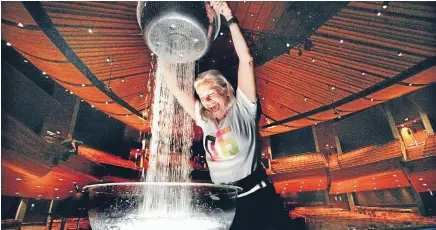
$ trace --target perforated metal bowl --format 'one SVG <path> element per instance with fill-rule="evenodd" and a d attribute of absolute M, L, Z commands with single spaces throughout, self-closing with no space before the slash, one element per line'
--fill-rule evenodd
<path fill-rule="evenodd" d="M 218 34 L 221 23 L 220 18 L 210 6 L 208 2 L 172 2 L 149 1 L 145 2 L 139 2 L 137 8 L 137 19 L 143 33 L 143 36 L 150 50 L 159 57 L 169 61 L 182 63 L 196 60 L 202 57 L 208 50 L 211 44 Z"/>

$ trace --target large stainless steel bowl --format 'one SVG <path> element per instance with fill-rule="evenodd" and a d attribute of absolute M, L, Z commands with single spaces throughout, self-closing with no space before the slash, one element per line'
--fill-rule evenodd
<path fill-rule="evenodd" d="M 132 182 L 128 183 L 113 183 L 93 185 L 84 187 L 89 197 L 89 219 L 93 230 L 129 230 L 146 229 L 159 230 L 170 229 L 213 230 L 229 229 L 235 214 L 237 194 L 243 189 L 233 186 L 196 183 L 149 182 Z"/>
<path fill-rule="evenodd" d="M 221 23 L 220 19 L 220 15 L 216 15 L 215 11 L 211 8 L 209 3 L 201 1 L 193 2 L 163 1 L 149 1 L 145 2 L 139 2 L 137 8 L 137 19 L 143 33 L 143 36 L 150 50 L 159 57 L 169 61 L 181 63 L 197 60 L 205 54 L 213 41 L 218 35 Z"/>

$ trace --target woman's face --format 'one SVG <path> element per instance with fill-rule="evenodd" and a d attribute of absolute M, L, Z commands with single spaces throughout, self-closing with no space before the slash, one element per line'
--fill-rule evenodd
<path fill-rule="evenodd" d="M 219 119 L 223 119 L 227 112 L 227 109 L 226 109 L 229 99 L 228 99 L 226 90 L 219 86 L 214 84 L 210 81 L 206 80 L 197 86 L 196 91 L 200 98 L 200 100 L 205 109 L 211 113 L 214 117 Z"/>

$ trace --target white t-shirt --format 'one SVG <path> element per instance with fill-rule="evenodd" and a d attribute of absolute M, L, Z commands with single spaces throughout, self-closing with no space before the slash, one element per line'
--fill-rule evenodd
<path fill-rule="evenodd" d="M 260 151 L 257 145 L 257 125 L 256 120 L 257 103 L 251 102 L 245 94 L 238 88 L 236 91 L 236 102 L 229 111 L 225 118 L 221 122 L 219 127 L 213 122 L 201 120 L 200 111 L 201 106 L 198 100 L 195 106 L 196 121 L 197 125 L 201 127 L 203 131 L 203 144 L 206 154 L 206 158 L 210 171 L 210 175 L 212 180 L 215 184 L 228 183 L 234 182 L 244 178 L 252 173 L 256 169 L 260 156 Z"/>

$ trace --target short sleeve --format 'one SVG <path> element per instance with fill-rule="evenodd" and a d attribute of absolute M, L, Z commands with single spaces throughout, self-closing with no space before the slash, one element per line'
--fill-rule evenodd
<path fill-rule="evenodd" d="M 204 121 L 201 116 L 201 106 L 200 101 L 196 100 L 194 109 L 195 115 L 195 121 L 197 125 L 198 126 L 202 128 L 203 128 L 205 122 Z"/>
<path fill-rule="evenodd" d="M 255 103 L 251 102 L 249 98 L 238 88 L 237 87 L 236 94 L 236 99 L 243 107 L 247 109 L 248 113 L 254 117 L 256 116 L 257 107 L 257 103 Z"/>

